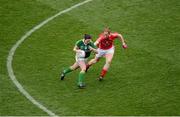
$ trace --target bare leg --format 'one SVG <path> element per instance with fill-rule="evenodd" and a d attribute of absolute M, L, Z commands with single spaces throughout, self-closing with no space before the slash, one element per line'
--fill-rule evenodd
<path fill-rule="evenodd" d="M 97 58 L 95 55 L 95 58 L 90 60 L 87 65 L 86 68 L 86 73 L 90 67 L 91 66 L 99 61 L 100 58 Z"/>
<path fill-rule="evenodd" d="M 75 62 L 71 67 L 70 65 L 70 69 L 75 70 L 78 68 L 79 68 L 79 66 L 77 62 Z"/>
<path fill-rule="evenodd" d="M 101 72 L 100 77 L 101 78 L 97 79 L 101 81 L 106 74 L 111 64 L 112 58 L 113 60 L 113 55 L 115 54 L 112 53 L 107 54 L 105 55 L 106 61 L 106 62 Z"/>

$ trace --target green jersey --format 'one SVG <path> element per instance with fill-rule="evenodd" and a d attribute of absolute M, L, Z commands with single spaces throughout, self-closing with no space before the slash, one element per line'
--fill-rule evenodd
<path fill-rule="evenodd" d="M 76 43 L 76 46 L 80 49 L 84 51 L 85 51 L 85 58 L 88 58 L 90 56 L 91 50 L 90 52 L 90 47 L 95 48 L 96 48 L 96 47 L 92 41 L 91 41 L 87 44 L 86 45 L 83 41 L 83 38 L 82 40 L 78 40 Z"/>

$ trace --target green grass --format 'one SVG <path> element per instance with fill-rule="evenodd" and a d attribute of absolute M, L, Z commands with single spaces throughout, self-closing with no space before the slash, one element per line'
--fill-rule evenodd
<path fill-rule="evenodd" d="M 53 20 L 34 33 L 17 48 L 13 62 L 13 69 L 18 80 L 23 86 L 32 96 L 49 109 L 58 115 L 180 115 L 180 103 L 179 99 L 180 95 L 179 91 L 180 89 L 180 63 L 179 36 L 180 22 L 179 7 L 180 3 L 179 0 L 112 0 L 95 0 L 92 2 L 88 3 Z M 16 88 L 7 75 L 6 60 L 8 53 L 13 44 L 27 31 L 50 16 L 81 1 L 65 0 L 61 1 L 39 0 L 15 1 L 11 0 L 7 2 L 0 0 L 0 37 L 1 41 L 0 46 L 0 63 L 1 67 L 0 72 L 0 116 L 9 115 L 48 115 L 28 101 Z M 86 89 L 80 90 L 76 87 L 76 81 L 78 76 L 79 70 L 69 73 L 64 82 L 59 80 L 59 74 L 62 69 L 74 63 L 74 53 L 72 50 L 74 45 L 77 40 L 81 39 L 84 33 L 88 33 L 92 34 L 94 42 L 105 26 L 109 26 L 114 31 L 120 32 L 127 41 L 129 47 L 127 50 L 123 50 L 119 41 L 115 41 L 116 50 L 111 67 L 104 81 L 100 83 L 96 80 L 104 63 L 104 59 L 93 66 L 86 75 L 85 81 L 87 85 Z"/>

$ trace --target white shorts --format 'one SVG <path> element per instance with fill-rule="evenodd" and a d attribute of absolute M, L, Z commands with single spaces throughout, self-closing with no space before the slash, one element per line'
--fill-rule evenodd
<path fill-rule="evenodd" d="M 87 63 L 88 59 L 89 58 L 84 58 L 76 56 L 75 55 L 75 59 L 78 64 L 81 62 Z"/>
<path fill-rule="evenodd" d="M 114 47 L 113 45 L 110 49 L 104 50 L 99 48 L 97 49 L 98 53 L 97 55 L 96 53 L 96 57 L 99 58 L 105 56 L 107 54 L 114 54 Z"/>

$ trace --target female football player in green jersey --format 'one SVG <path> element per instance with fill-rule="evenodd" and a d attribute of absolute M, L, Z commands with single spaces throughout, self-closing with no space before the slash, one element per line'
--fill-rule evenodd
<path fill-rule="evenodd" d="M 63 70 L 60 78 L 62 79 L 60 80 L 64 80 L 65 77 L 67 73 L 69 73 L 73 71 L 74 70 L 75 70 L 80 67 L 81 70 L 79 74 L 78 81 L 78 87 L 80 88 L 84 88 L 85 86 L 84 81 L 84 77 L 86 69 L 86 66 L 87 60 L 90 55 L 91 51 L 94 51 L 92 52 L 97 53 L 96 47 L 91 40 L 91 36 L 87 34 L 85 34 L 84 37 L 84 39 L 78 40 L 75 45 L 73 51 L 76 52 L 76 57 L 75 55 L 76 62 L 71 66 Z"/>

